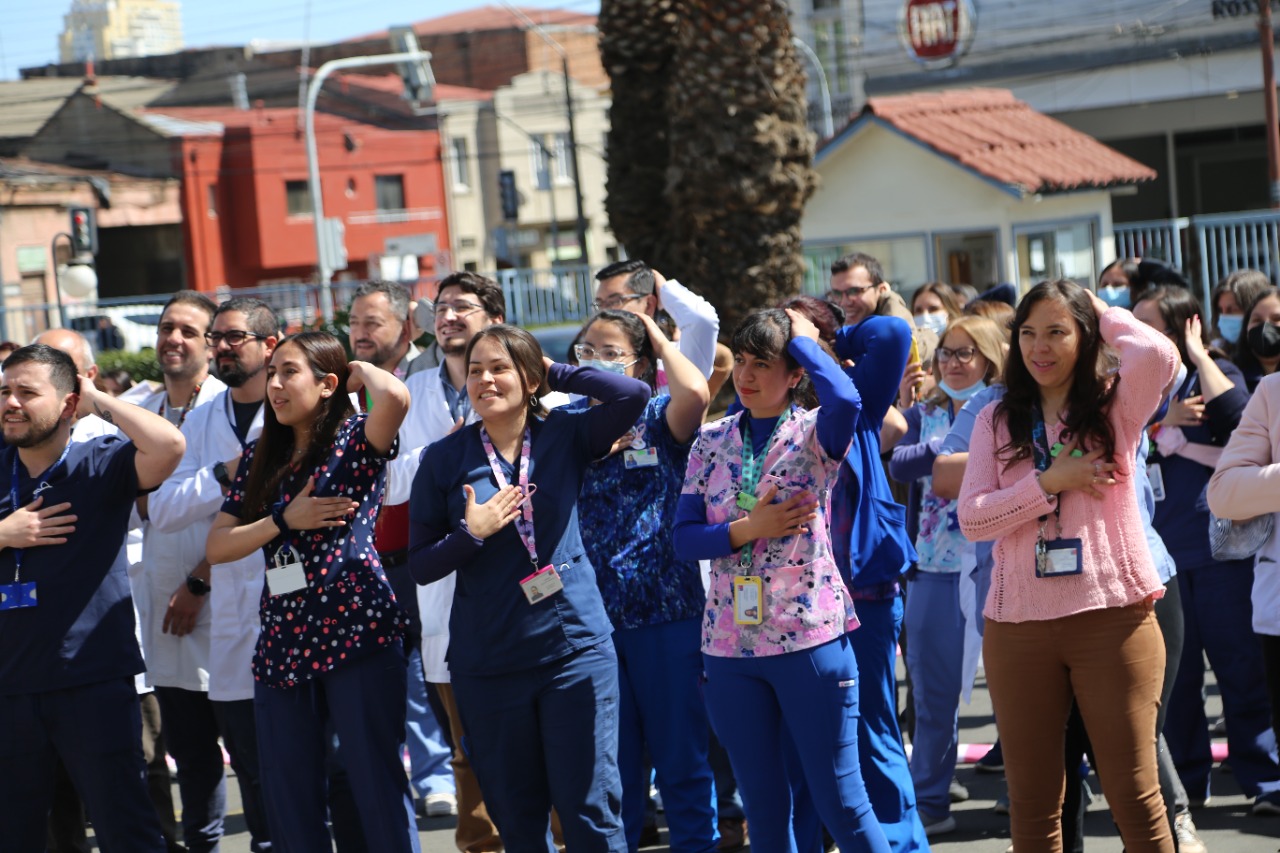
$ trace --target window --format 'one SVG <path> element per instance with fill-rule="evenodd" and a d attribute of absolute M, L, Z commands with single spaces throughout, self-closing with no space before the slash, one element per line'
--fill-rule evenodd
<path fill-rule="evenodd" d="M 1040 224 L 1014 227 L 1018 261 L 1019 283 L 1024 289 L 1042 280 L 1063 278 L 1072 280 L 1086 287 L 1090 286 L 1097 266 L 1094 250 L 1096 235 L 1092 222 L 1066 224 Z"/>
<path fill-rule="evenodd" d="M 545 190 L 550 188 L 550 175 L 548 159 L 543 144 L 537 139 L 530 139 L 531 173 L 534 186 L 538 189 Z"/>
<path fill-rule="evenodd" d="M 572 168 L 570 160 L 572 154 L 569 133 L 556 133 L 554 137 L 553 149 L 555 158 L 555 178 L 557 182 L 567 182 L 572 180 Z"/>
<path fill-rule="evenodd" d="M 377 175 L 375 179 L 376 207 L 379 212 L 400 211 L 405 210 L 405 202 L 403 180 L 403 175 Z"/>
<path fill-rule="evenodd" d="M 313 211 L 308 183 L 304 180 L 285 181 L 286 197 L 286 208 L 288 216 L 310 216 Z"/>
<path fill-rule="evenodd" d="M 207 214 L 209 218 L 217 218 L 218 209 L 217 208 L 217 184 L 209 184 L 207 187 Z"/>
<path fill-rule="evenodd" d="M 470 189 L 468 153 L 467 141 L 465 137 L 455 137 L 450 139 L 450 158 L 451 176 L 453 187 L 457 190 Z"/>

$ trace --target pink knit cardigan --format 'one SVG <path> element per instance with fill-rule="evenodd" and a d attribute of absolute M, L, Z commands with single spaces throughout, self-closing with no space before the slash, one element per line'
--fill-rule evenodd
<path fill-rule="evenodd" d="M 1164 594 L 1144 536 L 1131 477 L 1138 443 L 1146 425 L 1175 374 L 1180 356 L 1169 339 L 1134 318 L 1128 310 L 1112 307 L 1101 316 L 1101 337 L 1120 352 L 1119 385 L 1108 414 L 1115 436 L 1116 485 L 1104 488 L 1101 500 L 1075 489 L 1061 493 L 1060 537 L 1083 540 L 1083 574 L 1043 579 L 1035 577 L 1034 558 L 1040 516 L 1049 515 L 1046 538 L 1055 538 L 1052 500 L 1041 488 L 1030 457 L 1007 467 L 995 454 L 1009 439 L 1006 425 L 994 423 L 995 402 L 980 412 L 971 440 L 970 453 L 959 500 L 958 518 L 963 532 L 971 540 L 995 540 L 993 578 L 984 611 L 986 617 L 1003 623 L 1048 620 L 1106 607 L 1121 607 Z M 1056 423 L 1048 428 L 1050 445 L 1060 440 L 1062 425 Z"/>

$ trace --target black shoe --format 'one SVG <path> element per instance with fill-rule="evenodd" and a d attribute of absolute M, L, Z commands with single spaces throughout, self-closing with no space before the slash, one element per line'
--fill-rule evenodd
<path fill-rule="evenodd" d="M 998 739 L 986 753 L 975 764 L 975 771 L 985 773 L 1004 773 L 1004 765 L 1001 745 Z"/>

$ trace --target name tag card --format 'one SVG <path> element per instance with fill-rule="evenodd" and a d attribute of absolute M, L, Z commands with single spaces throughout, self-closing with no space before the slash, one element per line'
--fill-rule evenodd
<path fill-rule="evenodd" d="M 1037 545 L 1036 574 L 1037 578 L 1049 578 L 1082 574 L 1082 539 L 1057 539 L 1050 541 L 1041 540 Z"/>
<path fill-rule="evenodd" d="M 534 604 L 540 601 L 555 595 L 563 589 L 563 582 L 553 566 L 549 564 L 548 565 L 520 581 L 521 588 L 530 604 Z"/>
<path fill-rule="evenodd" d="M 16 583 L 0 585 L 0 611 L 35 607 L 38 603 L 35 582 L 20 582 Z"/>
<path fill-rule="evenodd" d="M 763 621 L 762 603 L 763 598 L 761 577 L 743 576 L 733 578 L 733 599 L 735 624 L 744 625 L 760 625 Z"/>
<path fill-rule="evenodd" d="M 266 570 L 269 594 L 274 597 L 299 591 L 307 587 L 306 575 L 301 562 L 296 562 Z"/>

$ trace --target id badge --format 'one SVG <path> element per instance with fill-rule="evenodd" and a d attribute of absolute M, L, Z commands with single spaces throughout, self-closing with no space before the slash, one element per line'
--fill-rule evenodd
<path fill-rule="evenodd" d="M 624 464 L 627 469 L 654 467 L 660 465 L 656 448 L 650 447 L 630 450 L 624 452 Z"/>
<path fill-rule="evenodd" d="M 1083 545 L 1081 539 L 1056 539 L 1048 542 L 1042 540 L 1037 543 L 1036 566 L 1036 577 L 1041 578 L 1049 578 L 1082 574 L 1082 559 Z"/>
<path fill-rule="evenodd" d="M 540 601 L 555 595 L 563 589 L 563 582 L 553 565 L 548 565 L 520 581 L 521 588 L 530 604 L 534 604 Z"/>
<path fill-rule="evenodd" d="M 737 507 L 749 513 L 753 511 L 758 502 L 758 498 L 750 493 L 741 490 L 737 495 L 736 502 Z"/>
<path fill-rule="evenodd" d="M 763 615 L 762 611 L 763 603 L 762 580 L 758 577 L 740 577 L 733 578 L 733 591 L 734 623 L 740 625 L 760 625 L 763 621 Z"/>
<path fill-rule="evenodd" d="M 1160 502 L 1164 500 L 1166 496 L 1165 486 L 1163 481 L 1162 468 L 1159 463 L 1151 463 L 1147 465 L 1148 476 L 1152 489 L 1155 502 Z"/>
<path fill-rule="evenodd" d="M 306 575 L 302 563 L 294 562 L 286 565 L 268 569 L 266 573 L 269 591 L 270 595 L 274 597 L 299 591 L 307 587 Z"/>
<path fill-rule="evenodd" d="M 35 607 L 38 603 L 35 582 L 20 582 L 16 583 L 0 585 L 0 611 Z"/>

